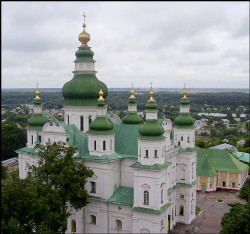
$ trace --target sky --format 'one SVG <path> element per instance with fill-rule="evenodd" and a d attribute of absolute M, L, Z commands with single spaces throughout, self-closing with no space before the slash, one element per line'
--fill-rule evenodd
<path fill-rule="evenodd" d="M 153 88 L 183 88 L 185 83 L 186 88 L 249 88 L 249 2 L 182 2 L 146 1 L 148 2 L 104 1 L 97 2 L 87 1 L 38 2 L 34 1 L 1 1 L 1 53 L 2 57 L 1 70 L 1 81 L 2 89 L 13 88 L 36 88 L 37 81 L 40 88 L 62 88 L 64 84 L 73 78 L 75 54 L 81 44 L 78 39 L 78 35 L 82 32 L 84 19 L 82 15 L 86 14 L 86 30 L 92 37 L 88 43 L 94 53 L 96 76 L 110 88 L 120 88 L 135 87 L 149 88 L 151 81 Z"/>

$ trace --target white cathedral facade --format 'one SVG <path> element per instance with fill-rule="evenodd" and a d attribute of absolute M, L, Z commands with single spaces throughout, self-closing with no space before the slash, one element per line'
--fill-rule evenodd
<path fill-rule="evenodd" d="M 27 134 L 27 146 L 18 150 L 19 172 L 19 178 L 25 178 L 27 174 L 26 163 L 36 165 L 39 159 L 36 148 L 39 144 L 44 144 L 48 141 L 62 141 L 77 148 L 75 153 L 81 156 L 82 162 L 94 172 L 94 177 L 87 179 L 86 188 L 90 196 L 88 205 L 80 210 L 71 210 L 72 214 L 68 219 L 67 233 L 167 233 L 178 222 L 189 224 L 195 219 L 196 201 L 196 174 L 197 154 L 195 146 L 195 135 L 194 120 L 189 113 L 189 102 L 184 89 L 184 95 L 180 102 L 180 115 L 175 119 L 174 124 L 168 119 L 159 119 L 157 105 L 152 88 L 149 94 L 149 99 L 145 106 L 145 120 L 137 114 L 136 98 L 132 89 L 129 99 L 127 115 L 119 122 L 117 117 L 111 113 L 107 113 L 107 107 L 105 100 L 108 90 L 105 84 L 97 79 L 94 63 L 93 53 L 87 43 L 90 39 L 90 35 L 85 30 L 86 24 L 83 24 L 84 30 L 79 36 L 81 45 L 76 53 L 74 77 L 64 85 L 62 92 L 64 99 L 64 121 L 60 121 L 55 118 L 51 119 L 44 118 L 38 88 L 33 106 L 34 114 L 28 121 Z"/>

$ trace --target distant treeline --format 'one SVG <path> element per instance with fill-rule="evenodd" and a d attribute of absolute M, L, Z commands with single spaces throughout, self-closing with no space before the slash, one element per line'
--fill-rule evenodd
<path fill-rule="evenodd" d="M 202 92 L 200 93 L 188 93 L 187 96 L 191 102 L 191 106 L 204 105 L 204 104 L 214 106 L 229 107 L 227 106 L 234 107 L 245 106 L 247 109 L 249 106 L 249 94 L 241 92 L 224 92 L 220 93 L 216 92 Z M 1 100 L 3 105 L 20 104 L 33 104 L 35 96 L 35 92 L 2 92 Z M 127 109 L 130 93 L 129 91 L 109 91 L 109 95 L 106 99 L 109 109 L 114 110 L 119 110 L 123 111 Z M 178 108 L 180 99 L 183 97 L 183 94 L 176 92 L 157 92 L 154 94 L 154 98 L 157 102 L 159 109 L 165 108 L 169 109 L 172 105 L 173 106 Z M 39 96 L 40 96 L 43 102 L 45 107 L 49 109 L 59 109 L 63 107 L 63 97 L 61 92 L 41 92 Z M 138 111 L 144 110 L 147 100 L 149 100 L 149 93 L 145 91 L 141 92 L 135 92 L 135 96 L 137 101 Z"/>

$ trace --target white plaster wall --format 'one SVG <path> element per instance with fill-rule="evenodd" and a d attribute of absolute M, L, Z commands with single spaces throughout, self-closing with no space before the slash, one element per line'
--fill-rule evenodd
<path fill-rule="evenodd" d="M 35 114 L 41 114 L 42 112 L 42 107 L 40 106 L 33 106 L 34 115 Z"/>
<path fill-rule="evenodd" d="M 120 164 L 119 160 L 107 163 L 105 162 L 102 163 L 94 161 L 86 160 L 85 159 L 84 164 L 95 172 L 93 178 L 89 178 L 85 188 L 86 188 L 91 196 L 102 197 L 100 198 L 106 199 L 110 198 L 117 187 L 118 188 L 120 185 Z M 96 182 L 96 193 L 90 193 L 91 189 L 91 186 L 90 181 Z"/>
<path fill-rule="evenodd" d="M 65 106 L 64 109 L 64 116 L 65 114 L 64 120 L 65 124 L 70 125 L 73 124 L 79 129 L 80 129 L 80 116 L 83 116 L 84 118 L 84 131 L 82 132 L 85 132 L 89 130 L 89 116 L 92 116 L 92 122 L 96 117 L 96 106 L 91 106 L 87 107 L 81 106 L 82 107 L 70 106 Z M 68 114 L 69 116 L 69 124 L 68 123 Z"/>
<path fill-rule="evenodd" d="M 133 187 L 134 186 L 133 181 L 134 183 L 133 176 L 134 178 L 134 173 L 133 168 L 130 167 L 132 164 L 136 162 L 136 160 L 127 159 L 123 159 L 120 161 L 121 169 L 121 186 L 129 187 Z"/>
<path fill-rule="evenodd" d="M 95 66 L 94 62 L 76 62 L 75 65 L 75 71 L 86 71 L 84 70 L 89 71 L 93 71 L 95 70 Z"/>
<path fill-rule="evenodd" d="M 186 148 L 188 147 L 193 148 L 195 145 L 195 129 L 184 129 L 174 128 L 174 143 L 175 145 L 180 147 L 181 148 Z M 188 140 L 188 136 L 189 138 L 189 143 Z M 180 142 L 180 145 L 177 143 Z"/>
<path fill-rule="evenodd" d="M 137 105 L 133 105 L 133 106 L 128 105 L 128 111 L 131 112 L 137 112 Z"/>
<path fill-rule="evenodd" d="M 35 143 L 37 140 L 37 130 L 27 130 L 27 142 L 26 146 L 29 148 L 34 148 L 35 144 Z M 40 136 L 42 135 L 40 130 L 38 130 L 38 135 Z M 32 135 L 33 137 L 33 145 L 32 142 Z"/>
<path fill-rule="evenodd" d="M 50 140 L 52 142 L 57 142 L 59 141 L 66 142 L 67 135 L 63 126 L 59 124 L 52 122 L 47 122 L 43 127 L 41 135 L 41 140 L 42 138 L 41 144 L 45 144 L 46 142 Z"/>
<path fill-rule="evenodd" d="M 22 179 L 26 178 L 27 176 L 27 172 L 28 172 L 27 168 L 27 164 L 31 166 L 34 165 L 38 165 L 39 157 L 30 155 L 25 153 L 19 153 L 18 155 L 19 171 L 19 178 Z"/>
<path fill-rule="evenodd" d="M 146 165 L 163 164 L 165 161 L 165 156 L 164 152 L 165 140 L 161 140 L 153 141 L 142 140 L 138 139 L 138 160 L 142 165 Z M 148 157 L 146 157 L 146 150 L 148 150 Z M 157 157 L 155 157 L 155 150 L 157 150 Z"/>
<path fill-rule="evenodd" d="M 146 112 L 146 120 L 157 120 L 157 117 L 158 113 L 156 112 Z"/>
<path fill-rule="evenodd" d="M 151 233 L 161 233 L 161 232 L 165 233 L 168 231 L 166 230 L 167 224 L 167 217 L 168 211 L 166 211 L 161 214 L 155 214 L 145 213 L 133 211 L 132 226 L 133 224 L 133 232 L 131 233 L 143 233 L 142 230 L 145 229 L 149 231 Z M 162 231 L 161 220 L 163 220 L 163 223 L 165 227 Z"/>
<path fill-rule="evenodd" d="M 189 106 L 185 106 L 187 107 L 180 107 L 180 113 L 189 113 Z"/>
<path fill-rule="evenodd" d="M 84 233 L 84 224 L 83 219 L 84 221 L 83 213 L 83 209 L 81 209 L 77 211 L 73 208 L 69 208 L 71 213 L 70 217 L 67 218 L 67 228 L 66 233 L 72 233 L 72 220 L 75 220 L 76 222 L 76 233 Z"/>
<path fill-rule="evenodd" d="M 133 214 L 131 207 L 126 206 L 117 204 L 112 204 L 111 202 L 109 205 L 109 233 L 117 233 L 118 231 L 117 227 L 116 226 L 116 220 L 120 220 L 122 223 L 122 229 L 119 229 L 119 233 L 132 233 L 132 212 Z"/>
<path fill-rule="evenodd" d="M 196 168 L 197 162 L 196 163 L 197 157 L 196 158 L 196 153 L 195 151 L 193 152 L 180 152 L 176 155 L 177 173 L 177 182 L 182 183 L 187 183 L 189 184 L 196 180 L 196 169 L 193 173 L 193 179 L 192 176 L 192 165 L 195 169 Z M 184 169 L 185 171 L 185 180 L 182 180 L 181 175 L 181 170 Z"/>
<path fill-rule="evenodd" d="M 165 204 L 167 203 L 166 198 L 166 193 L 165 195 L 165 199 L 164 203 L 161 203 L 161 186 L 164 182 L 166 184 L 166 178 L 167 170 L 165 169 L 158 171 L 146 170 L 138 169 L 134 169 L 134 207 L 140 207 L 158 210 Z M 147 205 L 144 204 L 144 192 L 146 189 L 149 193 L 149 204 Z M 165 188 L 167 186 L 165 185 L 164 185 Z"/>
<path fill-rule="evenodd" d="M 115 147 L 115 136 L 114 134 L 102 135 L 94 135 L 88 134 L 88 146 L 89 154 L 92 155 L 98 156 L 107 155 L 114 153 Z M 103 141 L 107 142 L 105 144 L 106 148 L 104 151 L 103 146 Z M 94 141 L 96 141 L 96 151 L 94 148 Z"/>

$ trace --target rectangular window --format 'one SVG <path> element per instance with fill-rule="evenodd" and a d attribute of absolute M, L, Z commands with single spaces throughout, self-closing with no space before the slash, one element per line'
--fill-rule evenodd
<path fill-rule="evenodd" d="M 39 140 L 41 143 L 41 136 L 39 136 Z"/>
<path fill-rule="evenodd" d="M 184 195 L 182 194 L 181 193 L 180 198 L 184 199 Z"/>
<path fill-rule="evenodd" d="M 96 216 L 92 215 L 91 216 L 91 224 L 96 224 Z"/>
<path fill-rule="evenodd" d="M 211 183 L 210 185 L 210 189 L 213 187 Z"/>
<path fill-rule="evenodd" d="M 225 182 L 223 181 L 222 183 L 222 187 L 225 187 Z"/>
<path fill-rule="evenodd" d="M 235 182 L 232 182 L 232 188 L 235 188 Z"/>
<path fill-rule="evenodd" d="M 94 150 L 96 150 L 96 141 L 94 141 Z"/>
<path fill-rule="evenodd" d="M 183 141 L 183 136 L 181 136 L 181 141 Z"/>
<path fill-rule="evenodd" d="M 31 135 L 31 144 L 33 144 L 33 135 Z"/>
<path fill-rule="evenodd" d="M 146 150 L 146 156 L 144 157 L 148 158 L 148 150 Z"/>
<path fill-rule="evenodd" d="M 103 150 L 106 150 L 106 141 L 103 141 Z"/>
<path fill-rule="evenodd" d="M 155 156 L 153 157 L 157 158 L 158 157 L 157 154 L 157 150 L 155 150 Z"/>
<path fill-rule="evenodd" d="M 91 189 L 90 193 L 96 193 L 96 183 L 92 181 L 90 182 L 91 184 Z"/>

